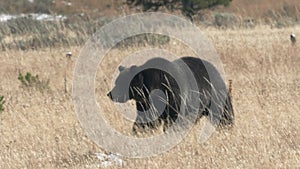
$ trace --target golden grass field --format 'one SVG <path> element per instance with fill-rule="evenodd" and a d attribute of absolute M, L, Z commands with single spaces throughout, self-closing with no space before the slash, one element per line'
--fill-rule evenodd
<path fill-rule="evenodd" d="M 236 118 L 234 128 L 216 131 L 210 139 L 204 144 L 199 144 L 198 140 L 199 132 L 205 119 L 201 120 L 181 143 L 169 151 L 155 157 L 138 159 L 122 158 L 125 162 L 123 166 L 111 166 L 110 168 L 243 168 L 300 168 L 300 116 L 299 112 L 300 106 L 300 43 L 292 46 L 288 36 L 292 32 L 300 34 L 300 26 L 281 29 L 271 29 L 266 26 L 258 26 L 253 29 L 225 30 L 207 28 L 201 29 L 214 44 L 223 62 L 227 78 L 233 80 L 233 86 L 232 95 Z M 0 168 L 101 168 L 100 161 L 96 158 L 95 153 L 104 151 L 87 138 L 80 125 L 73 107 L 71 89 L 73 72 L 81 47 L 75 47 L 68 49 L 43 49 L 36 51 L 0 51 L 0 59 L 0 95 L 4 95 L 6 101 L 4 112 L 0 113 Z M 50 79 L 50 90 L 42 92 L 31 89 L 22 88 L 17 78 L 19 73 L 31 72 L 39 75 L 41 79 Z M 131 132 L 131 124 L 115 122 L 114 126 L 125 133 Z M 165 49 L 173 49 L 179 54 L 186 54 L 184 47 L 174 45 L 170 43 Z M 117 58 L 127 53 L 119 50 L 115 49 L 110 53 Z M 73 51 L 73 60 L 67 60 L 65 56 L 66 51 Z M 67 74 L 68 94 L 64 90 L 64 82 L 65 73 Z M 98 93 L 98 99 L 104 98 L 105 90 L 100 90 L 104 92 Z"/>

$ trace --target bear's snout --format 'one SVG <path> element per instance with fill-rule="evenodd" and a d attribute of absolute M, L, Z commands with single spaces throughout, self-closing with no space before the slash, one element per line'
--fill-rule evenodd
<path fill-rule="evenodd" d="M 115 88 L 113 89 L 109 92 L 108 91 L 107 96 L 114 102 L 123 103 L 129 100 L 128 95 L 127 95 L 122 92 L 121 93 L 115 90 Z"/>
<path fill-rule="evenodd" d="M 107 92 L 107 96 L 111 99 L 112 99 L 112 95 L 110 91 L 108 94 Z"/>

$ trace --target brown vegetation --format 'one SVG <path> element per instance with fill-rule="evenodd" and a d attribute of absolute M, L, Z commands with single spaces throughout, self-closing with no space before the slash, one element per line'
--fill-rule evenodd
<path fill-rule="evenodd" d="M 272 29 L 265 27 L 261 27 L 250 30 L 228 30 L 206 29 L 202 30 L 207 34 L 214 44 L 223 61 L 228 79 L 232 79 L 232 94 L 236 115 L 236 126 L 231 130 L 216 131 L 206 144 L 199 144 L 197 139 L 204 119 L 197 124 L 186 139 L 180 144 L 170 151 L 152 158 L 140 159 L 125 159 L 125 168 L 241 168 L 296 168 L 300 162 L 299 104 L 300 94 L 299 74 L 300 70 L 298 66 L 300 62 L 299 54 L 300 50 L 299 45 L 291 46 L 289 39 L 289 32 L 294 31 L 300 32 L 300 27 L 285 29 Z M 1 149 L 0 156 L 0 168 L 96 168 L 99 163 L 94 154 L 101 151 L 86 137 L 79 124 L 74 111 L 70 95 L 64 93 L 64 74 L 67 73 L 69 87 L 71 85 L 72 73 L 76 59 L 81 47 L 69 48 L 75 54 L 71 61 L 65 58 L 65 50 L 59 48 L 55 49 L 23 52 L 19 51 L 6 51 L 0 53 L 2 63 L 0 69 L 0 75 L 2 79 L 0 83 L 0 93 L 6 97 L 5 109 L 0 115 L 0 130 L 1 134 L 0 145 Z M 41 78 L 50 79 L 51 91 L 40 93 L 33 90 L 27 91 L 23 89 L 17 79 L 19 70 L 23 72 L 32 72 L 39 74 Z M 115 128 L 126 133 L 130 133 L 132 123 L 126 127 L 122 121 L 110 120 Z M 189 54 L 181 44 L 164 46 L 165 49 L 174 51 L 180 55 Z M 98 98 L 104 98 L 109 86 L 100 86 Z M 125 56 L 126 52 L 115 49 L 108 55 L 117 56 Z M 108 112 L 108 118 L 120 118 L 117 113 Z M 135 50 L 134 48 L 127 48 L 128 53 Z"/>
<path fill-rule="evenodd" d="M 151 158 L 138 159 L 122 158 L 126 161 L 123 168 L 298 168 L 300 163 L 300 129 L 299 120 L 300 80 L 299 76 L 300 68 L 300 46 L 298 42 L 292 46 L 289 37 L 291 31 L 300 36 L 299 17 L 300 13 L 298 0 L 279 0 L 253 1 L 234 0 L 230 8 L 216 8 L 211 11 L 205 11 L 202 17 L 204 24 L 199 24 L 201 29 L 213 43 L 223 62 L 227 79 L 231 79 L 231 93 L 236 117 L 234 129 L 228 130 L 217 130 L 205 144 L 198 143 L 199 133 L 206 119 L 200 120 L 185 139 L 176 147 L 165 153 Z M 117 0 L 106 1 L 90 0 L 83 1 L 74 0 L 72 8 L 57 1 L 56 10 L 72 16 L 65 22 L 37 22 L 30 20 L 13 21 L 7 24 L 0 22 L 0 96 L 4 96 L 5 103 L 3 102 L 4 111 L 0 112 L 0 168 L 101 168 L 100 162 L 94 154 L 99 152 L 108 153 L 96 146 L 86 135 L 79 123 L 73 107 L 71 91 L 65 92 L 65 78 L 67 84 L 67 88 L 71 90 L 73 72 L 77 58 L 84 43 L 94 32 L 106 22 L 92 20 L 91 18 L 100 16 L 109 18 L 136 12 L 130 11 Z M 132 123 L 121 117 L 106 96 L 106 92 L 110 90 L 113 71 L 122 58 L 135 51 L 148 47 L 131 45 L 114 48 L 106 56 L 105 64 L 100 65 L 110 75 L 104 79 L 97 75 L 96 98 L 99 103 L 106 103 L 106 116 L 111 125 L 124 134 L 131 136 Z M 30 72 L 34 75 L 38 75 L 40 79 L 49 79 L 49 89 L 41 93 L 35 88 L 28 90 L 24 89 L 18 78 L 20 72 Z M 182 56 L 194 54 L 187 47 L 172 39 L 166 43 L 156 46 Z M 215 24 L 215 16 L 217 12 L 222 17 L 237 18 L 229 21 L 237 24 L 229 29 L 221 29 L 209 26 Z M 66 51 L 72 51 L 73 56 L 70 60 L 65 57 Z M 241 26 L 245 21 L 255 22 L 253 26 Z M 77 14 L 82 12 L 88 14 L 80 18 Z M 0 0 L 0 5 L 4 5 L 6 1 Z M 25 44 L 23 48 L 17 44 Z M 34 41 L 36 46 L 31 46 Z M 292 24 L 281 24 L 287 22 Z"/>

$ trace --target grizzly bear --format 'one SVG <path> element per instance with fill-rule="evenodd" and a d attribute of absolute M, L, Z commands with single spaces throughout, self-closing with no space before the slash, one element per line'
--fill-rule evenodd
<path fill-rule="evenodd" d="M 191 121 L 196 122 L 201 116 L 207 116 L 212 123 L 221 126 L 228 125 L 232 126 L 234 122 L 234 115 L 230 95 L 224 81 L 216 68 L 209 62 L 199 58 L 189 57 L 183 57 L 171 62 L 162 58 L 155 58 L 151 59 L 141 66 L 132 66 L 128 68 L 120 66 L 119 69 L 120 73 L 116 79 L 114 88 L 107 94 L 113 101 L 123 103 L 131 99 L 135 100 L 136 104 L 137 116 L 133 126 L 133 133 L 140 129 L 146 131 L 149 129 L 156 129 L 163 124 L 163 130 L 165 131 L 177 121 L 181 118 L 189 119 Z M 196 116 L 192 116 L 195 108 Z M 179 113 L 184 112 L 183 115 Z"/>

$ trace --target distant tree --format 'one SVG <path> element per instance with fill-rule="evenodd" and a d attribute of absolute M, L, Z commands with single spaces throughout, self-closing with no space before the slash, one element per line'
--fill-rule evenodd
<path fill-rule="evenodd" d="M 160 7 L 165 7 L 169 10 L 171 10 L 171 11 L 180 9 L 184 15 L 188 16 L 188 17 L 192 18 L 192 16 L 196 14 L 199 10 L 213 7 L 219 5 L 221 5 L 228 6 L 232 0 L 128 0 L 126 1 L 129 6 L 134 7 L 141 6 L 143 9 L 143 11 L 158 11 Z"/>

